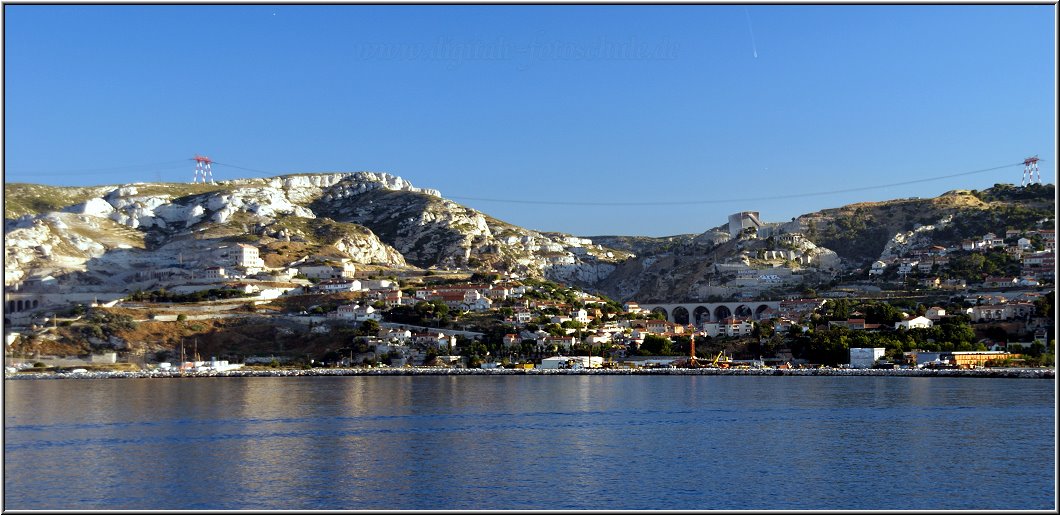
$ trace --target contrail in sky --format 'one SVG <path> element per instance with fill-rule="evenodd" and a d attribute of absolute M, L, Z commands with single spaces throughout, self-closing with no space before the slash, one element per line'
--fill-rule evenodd
<path fill-rule="evenodd" d="M 749 12 L 745 5 L 745 12 L 747 19 L 749 29 L 752 43 L 753 53 L 754 57 L 757 58 L 757 50 L 753 30 L 753 28 L 750 17 Z"/>

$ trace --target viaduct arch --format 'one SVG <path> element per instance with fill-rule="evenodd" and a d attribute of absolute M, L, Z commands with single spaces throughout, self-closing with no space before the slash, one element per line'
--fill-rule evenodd
<path fill-rule="evenodd" d="M 770 308 L 775 310 L 779 309 L 780 301 L 740 301 L 736 302 L 710 303 L 691 302 L 667 304 L 640 304 L 640 308 L 654 312 L 662 312 L 668 321 L 676 323 L 691 323 L 696 325 L 708 322 L 716 322 L 733 315 L 742 318 L 750 318 L 754 320 L 761 320 L 763 312 Z"/>

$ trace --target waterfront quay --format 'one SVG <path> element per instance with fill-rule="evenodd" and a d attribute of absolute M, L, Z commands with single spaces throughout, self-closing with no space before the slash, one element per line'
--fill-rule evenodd
<path fill-rule="evenodd" d="M 65 373 L 39 373 L 25 372 L 5 375 L 5 379 L 19 380 L 30 379 L 97 379 L 120 378 L 193 378 L 226 377 L 371 376 L 463 375 L 470 376 L 493 375 L 523 375 L 527 376 L 548 375 L 661 375 L 756 376 L 852 376 L 929 377 L 1001 378 L 1022 378 L 1055 379 L 1055 368 L 989 368 L 967 369 L 853 369 L 831 368 L 789 369 L 770 368 L 748 369 L 697 368 L 578 369 L 479 369 L 436 367 L 368 368 L 351 368 L 267 369 L 191 372 L 149 370 L 143 371 L 100 371 Z"/>

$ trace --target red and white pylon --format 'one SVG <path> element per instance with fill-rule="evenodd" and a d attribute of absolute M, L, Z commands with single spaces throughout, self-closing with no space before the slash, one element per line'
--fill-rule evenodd
<path fill-rule="evenodd" d="M 1024 187 L 1035 182 L 1041 184 L 1040 172 L 1038 166 L 1039 157 L 1036 156 L 1025 159 L 1024 163 L 1025 167 L 1024 169 L 1023 180 L 1021 186 Z"/>
<path fill-rule="evenodd" d="M 195 174 L 193 180 L 193 184 L 197 183 L 201 176 L 203 185 L 207 183 L 207 177 L 210 184 L 215 184 L 213 179 L 211 165 L 212 162 L 209 157 L 197 155 L 193 158 L 196 162 Z"/>

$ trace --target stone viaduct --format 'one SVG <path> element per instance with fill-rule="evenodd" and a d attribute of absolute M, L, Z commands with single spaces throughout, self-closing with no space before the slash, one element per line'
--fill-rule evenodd
<path fill-rule="evenodd" d="M 729 316 L 735 316 L 739 318 L 750 318 L 754 320 L 760 320 L 763 312 L 768 308 L 779 309 L 780 301 L 740 301 L 736 302 L 710 303 L 691 302 L 668 304 L 638 304 L 642 309 L 653 311 L 661 311 L 668 321 L 683 324 L 692 323 L 696 325 L 708 322 L 717 322 Z"/>

